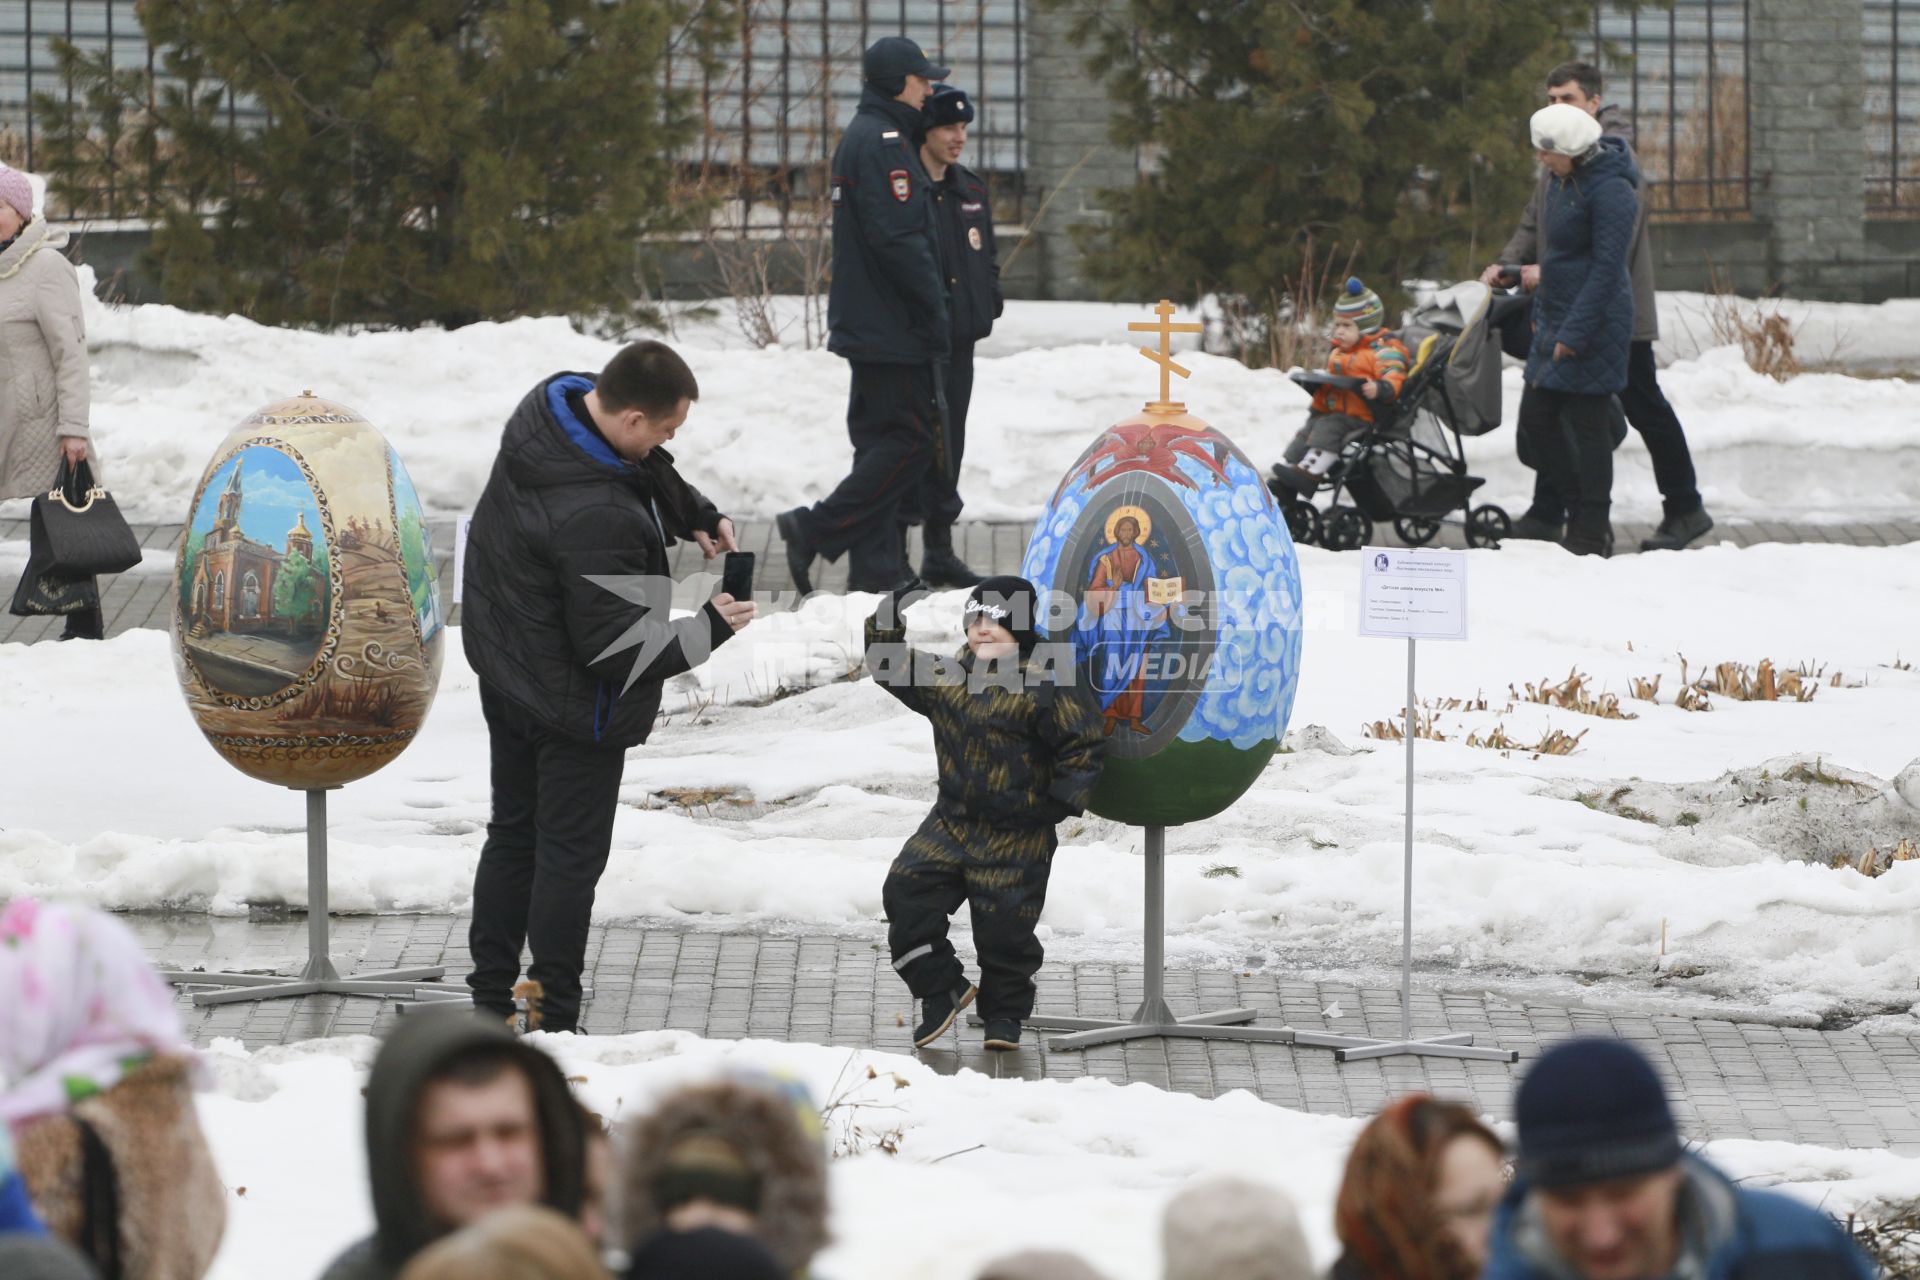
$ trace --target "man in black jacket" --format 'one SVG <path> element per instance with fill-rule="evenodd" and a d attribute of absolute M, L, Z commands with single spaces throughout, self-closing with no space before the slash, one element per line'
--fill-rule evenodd
<path fill-rule="evenodd" d="M 864 55 L 861 101 L 831 160 L 833 255 L 828 311 L 829 348 L 852 366 L 847 428 L 855 451 L 852 471 L 827 498 L 776 517 L 794 582 L 801 592 L 810 591 L 813 557 L 849 555 L 849 584 L 853 590 L 881 591 L 917 584 L 904 560 L 897 522 L 903 502 L 912 503 L 930 467 L 942 465 L 938 380 L 950 348 L 945 280 L 938 265 L 930 184 L 915 143 L 923 101 L 949 69 L 932 64 L 917 44 L 901 36 L 876 40 Z"/>
<path fill-rule="evenodd" d="M 940 263 L 948 293 L 952 343 L 944 380 L 949 465 L 930 468 L 919 498 L 925 519 L 921 578 L 932 587 L 971 587 L 981 579 L 954 551 L 951 533 L 964 504 L 956 485 L 964 449 L 966 421 L 972 393 L 974 344 L 989 335 L 1004 307 L 987 182 L 959 162 L 975 113 L 966 93 L 954 86 L 937 85 L 922 108 L 925 132 L 919 153 L 930 178 Z"/>
<path fill-rule="evenodd" d="M 648 738 L 666 679 L 696 667 L 754 615 L 754 606 L 722 593 L 691 617 L 671 621 L 667 545 L 692 537 L 708 557 L 735 548 L 733 524 L 676 472 L 664 446 L 684 422 L 699 388 L 685 361 L 662 343 L 643 340 L 620 350 L 597 378 L 572 372 L 547 378 L 526 396 L 507 424 L 498 458 L 474 514 L 464 567 L 464 650 L 477 675 L 491 743 L 492 815 L 476 874 L 470 944 L 474 969 L 468 980 L 477 1007 L 511 1018 L 523 943 L 532 947 L 530 977 L 539 985 L 543 1030 L 577 1030 L 584 953 L 597 881 L 608 859 L 625 751 Z"/>

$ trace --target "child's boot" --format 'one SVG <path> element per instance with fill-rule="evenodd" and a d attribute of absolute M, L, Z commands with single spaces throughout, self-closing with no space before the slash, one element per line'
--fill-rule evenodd
<path fill-rule="evenodd" d="M 987 1050 L 999 1052 L 1018 1050 L 1022 1029 L 1021 1021 L 1014 1019 L 995 1019 L 986 1023 L 984 1046 Z"/>
<path fill-rule="evenodd" d="M 972 1003 L 977 993 L 977 988 L 962 978 L 952 991 L 925 998 L 921 1001 L 922 1019 L 914 1032 L 914 1044 L 916 1048 L 925 1048 L 935 1042 L 949 1030 L 958 1014 Z"/>

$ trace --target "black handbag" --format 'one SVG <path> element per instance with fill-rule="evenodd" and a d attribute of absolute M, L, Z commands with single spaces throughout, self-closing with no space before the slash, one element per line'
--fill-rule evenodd
<path fill-rule="evenodd" d="M 140 543 L 106 490 L 93 482 L 90 465 L 84 459 L 76 467 L 63 459 L 55 485 L 47 494 L 36 496 L 31 505 L 29 559 L 11 603 L 11 613 L 23 616 L 58 616 L 80 612 L 100 604 L 95 576 L 123 572 L 141 561 Z"/>

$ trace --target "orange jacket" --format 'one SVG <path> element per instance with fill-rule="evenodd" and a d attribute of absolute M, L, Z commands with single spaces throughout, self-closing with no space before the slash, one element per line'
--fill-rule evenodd
<path fill-rule="evenodd" d="M 1350 352 L 1333 347 L 1325 365 L 1325 372 L 1378 381 L 1385 385 L 1380 397 L 1370 401 L 1358 392 L 1334 387 L 1321 387 L 1314 395 L 1311 408 L 1314 413 L 1346 414 L 1369 422 L 1374 421 L 1374 409 L 1388 403 L 1399 394 L 1412 363 L 1409 352 L 1393 333 L 1384 329 L 1364 337 Z"/>

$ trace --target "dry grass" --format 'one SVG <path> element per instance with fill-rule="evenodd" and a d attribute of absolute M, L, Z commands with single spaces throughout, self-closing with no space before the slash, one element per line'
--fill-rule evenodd
<path fill-rule="evenodd" d="M 1710 265 L 1710 298 L 1707 317 L 1712 346 L 1734 345 L 1739 347 L 1749 368 L 1782 383 L 1803 372 L 1806 366 L 1797 352 L 1796 324 L 1785 316 L 1783 299 L 1751 300 L 1738 295 L 1716 265 Z"/>
<path fill-rule="evenodd" d="M 1281 290 L 1269 289 L 1265 298 L 1223 294 L 1218 300 L 1221 354 L 1229 354 L 1252 368 L 1269 367 L 1283 370 L 1319 366 L 1333 307 L 1357 259 L 1357 244 L 1341 259 L 1338 243 L 1322 255 L 1310 237 L 1304 246 L 1298 270 L 1283 277 Z"/>
<path fill-rule="evenodd" d="M 1650 190 L 1651 212 L 1664 220 L 1697 221 L 1745 215 L 1745 198 L 1739 184 L 1747 172 L 1746 85 L 1745 77 L 1715 70 L 1702 72 L 1695 83 L 1693 99 L 1700 106 L 1684 117 L 1670 139 L 1664 116 L 1643 116 L 1635 150 L 1643 171 L 1656 176 Z M 1711 128 L 1705 105 L 1711 96 Z"/>
<path fill-rule="evenodd" d="M 1797 667 L 1783 672 L 1776 669 L 1770 659 L 1762 659 L 1755 668 L 1736 662 L 1722 662 L 1707 670 L 1696 680 L 1689 680 L 1688 660 L 1681 654 L 1681 682 L 1702 695 L 1715 694 L 1739 701 L 1790 701 L 1804 703 L 1813 701 L 1825 672 L 1825 667 L 1803 663 Z"/>
<path fill-rule="evenodd" d="M 1829 864 L 1835 869 L 1850 869 L 1870 878 L 1878 878 L 1897 863 L 1920 860 L 1920 843 L 1912 837 L 1905 837 L 1887 851 L 1873 846 L 1856 858 L 1845 854 L 1835 856 Z"/>
<path fill-rule="evenodd" d="M 1399 742 L 1406 740 L 1404 711 L 1396 720 L 1379 720 L 1362 726 L 1362 737 Z M 1414 729 L 1414 737 L 1441 742 L 1449 739 L 1438 729 L 1436 711 L 1429 705 L 1417 711 Z"/>
<path fill-rule="evenodd" d="M 1631 696 L 1637 700 L 1657 703 L 1657 697 L 1662 677 L 1657 673 L 1651 680 L 1639 677 L 1632 677 L 1629 681 Z"/>
<path fill-rule="evenodd" d="M 1920 1276 L 1920 1200 L 1867 1206 L 1846 1216 L 1845 1226 L 1852 1239 L 1889 1278 Z"/>
<path fill-rule="evenodd" d="M 1583 729 L 1576 734 L 1570 735 L 1561 730 L 1549 727 L 1537 742 L 1529 743 L 1512 737 L 1506 733 L 1502 723 L 1483 734 L 1470 732 L 1465 740 L 1465 745 L 1496 750 L 1506 753 L 1519 752 L 1533 756 L 1546 755 L 1563 756 L 1572 754 L 1589 730 Z"/>
<path fill-rule="evenodd" d="M 1607 719 L 1625 720 L 1637 718 L 1636 714 L 1622 711 L 1619 696 L 1608 691 L 1593 695 L 1588 684 L 1588 676 L 1576 670 L 1571 670 L 1566 680 L 1558 684 L 1550 683 L 1545 676 L 1537 684 L 1529 682 L 1524 685 L 1524 694 L 1510 687 L 1510 695 L 1516 700 L 1557 707 Z"/>

